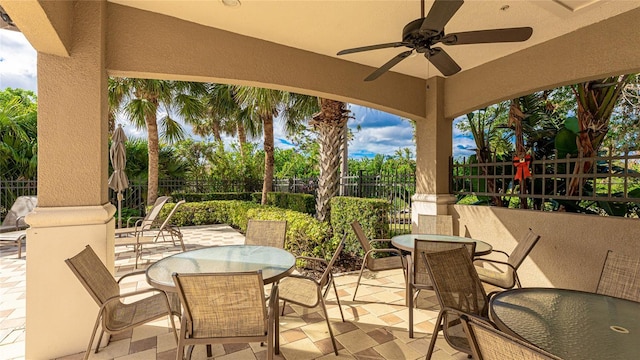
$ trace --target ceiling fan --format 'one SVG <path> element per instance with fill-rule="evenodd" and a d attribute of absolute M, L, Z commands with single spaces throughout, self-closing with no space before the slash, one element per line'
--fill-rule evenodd
<path fill-rule="evenodd" d="M 424 0 L 421 3 L 421 18 L 412 21 L 403 27 L 403 36 L 401 42 L 386 43 L 342 50 L 336 54 L 341 55 L 386 48 L 407 47 L 411 49 L 399 54 L 390 60 L 368 76 L 364 81 L 372 81 L 415 52 L 421 53 L 445 76 L 453 75 L 461 70 L 460 66 L 440 47 L 432 47 L 438 43 L 446 45 L 455 45 L 504 42 L 519 42 L 528 40 L 534 30 L 530 27 L 523 27 L 499 29 L 482 30 L 445 34 L 444 27 L 463 4 L 464 0 L 436 0 L 425 18 L 425 5 Z"/>

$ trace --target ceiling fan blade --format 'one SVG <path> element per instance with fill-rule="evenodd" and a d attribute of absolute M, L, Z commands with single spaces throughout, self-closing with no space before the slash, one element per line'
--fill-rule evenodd
<path fill-rule="evenodd" d="M 444 27 L 463 4 L 464 0 L 435 0 L 428 14 L 425 18 L 421 26 L 420 30 L 428 30 L 426 29 L 434 30 L 438 32 L 442 31 Z"/>
<path fill-rule="evenodd" d="M 531 27 L 521 27 L 517 28 L 496 29 L 464 32 L 449 34 L 444 38 L 442 42 L 447 45 L 475 44 L 480 43 L 518 42 L 525 41 L 531 37 L 533 30 Z"/>
<path fill-rule="evenodd" d="M 381 49 L 386 48 L 393 48 L 403 46 L 408 46 L 409 44 L 402 42 L 395 42 L 393 43 L 389 43 L 373 45 L 354 48 L 342 50 L 337 53 L 337 55 L 342 55 L 360 52 L 365 51 Z"/>
<path fill-rule="evenodd" d="M 461 69 L 459 65 L 441 48 L 432 48 L 430 51 L 425 53 L 425 57 L 445 76 L 450 76 L 460 71 Z"/>
<path fill-rule="evenodd" d="M 389 70 L 394 66 L 404 59 L 412 54 L 413 50 L 409 50 L 399 54 L 390 60 L 375 71 L 368 76 L 364 81 L 371 81 L 377 79 L 381 75 Z"/>

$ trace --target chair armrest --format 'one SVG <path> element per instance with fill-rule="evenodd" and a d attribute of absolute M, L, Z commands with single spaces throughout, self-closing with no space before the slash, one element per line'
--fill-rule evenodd
<path fill-rule="evenodd" d="M 484 258 L 475 258 L 474 261 L 474 265 L 476 261 L 481 261 L 499 264 L 507 266 L 513 270 L 515 273 L 516 269 L 513 265 L 512 265 L 507 262 L 496 260 Z"/>
<path fill-rule="evenodd" d="M 492 249 L 491 253 L 495 253 L 493 252 L 499 253 L 504 255 L 508 258 L 510 255 L 504 251 L 500 250 Z"/>
<path fill-rule="evenodd" d="M 319 282 L 315 280 L 315 279 L 311 277 L 298 274 L 292 274 L 287 276 L 289 278 L 295 278 L 312 281 L 317 285 L 319 286 Z"/>
<path fill-rule="evenodd" d="M 131 225 L 130 221 L 135 220 L 134 225 L 140 220 L 138 219 L 143 219 L 143 217 L 129 217 L 127 221 L 127 227 L 131 227 Z"/>
<path fill-rule="evenodd" d="M 124 275 L 117 280 L 118 285 L 123 279 L 124 279 L 131 276 L 143 274 L 147 271 L 145 270 L 140 270 L 136 271 L 130 272 Z"/>
<path fill-rule="evenodd" d="M 104 307 L 109 303 L 125 298 L 142 294 L 154 292 L 165 294 L 166 297 L 166 293 L 158 289 L 152 288 L 148 288 L 146 289 L 139 290 L 131 292 L 130 292 L 109 298 L 108 298 L 102 306 L 103 307 Z"/>
<path fill-rule="evenodd" d="M 395 254 L 399 256 L 402 256 L 401 250 L 388 248 L 386 249 L 372 249 L 367 252 L 364 256 L 365 260 L 370 254 L 379 253 L 390 253 Z"/>

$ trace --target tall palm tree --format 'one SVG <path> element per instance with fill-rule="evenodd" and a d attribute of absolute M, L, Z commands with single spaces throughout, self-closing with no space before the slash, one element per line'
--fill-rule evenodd
<path fill-rule="evenodd" d="M 629 74 L 581 83 L 574 87 L 574 91 L 578 105 L 577 117 L 579 126 L 578 142 L 578 149 L 584 158 L 590 158 L 596 155 L 599 148 L 608 132 L 611 116 L 626 85 L 633 79 L 635 75 Z M 576 194 L 580 188 L 581 183 L 586 180 L 579 176 L 580 173 L 587 173 L 592 170 L 593 161 L 582 161 L 582 166 L 575 166 L 574 174 L 567 189 L 566 195 L 570 196 Z"/>
<path fill-rule="evenodd" d="M 266 204 L 268 191 L 269 193 L 273 186 L 274 162 L 274 120 L 280 116 L 284 122 L 286 134 L 293 134 L 301 129 L 301 122 L 312 114 L 318 108 L 313 106 L 316 98 L 308 96 L 270 89 L 241 86 L 235 87 L 236 98 L 251 115 L 247 118 L 253 120 L 245 123 L 245 129 L 248 135 L 256 137 L 262 132 L 264 137 L 263 146 L 265 154 L 263 187 L 261 204 Z"/>
<path fill-rule="evenodd" d="M 330 199 L 337 194 L 339 189 L 340 177 L 341 156 L 345 140 L 345 130 L 349 117 L 350 112 L 344 102 L 319 98 L 320 112 L 314 115 L 313 119 L 310 123 L 318 134 L 318 141 L 320 145 L 320 175 L 318 181 L 318 185 L 316 199 L 316 218 L 321 221 L 328 220 L 330 212 Z"/>
<path fill-rule="evenodd" d="M 146 129 L 148 138 L 149 171 L 147 204 L 152 205 L 158 196 L 159 158 L 159 144 L 161 139 L 170 143 L 184 138 L 184 131 L 180 125 L 173 116 L 178 115 L 187 122 L 192 122 L 203 117 L 204 109 L 196 94 L 204 93 L 203 84 L 198 83 L 148 79 L 120 78 L 109 78 L 109 101 L 112 111 L 122 110 L 133 125 L 140 129 Z M 158 119 L 159 112 L 163 115 Z"/>

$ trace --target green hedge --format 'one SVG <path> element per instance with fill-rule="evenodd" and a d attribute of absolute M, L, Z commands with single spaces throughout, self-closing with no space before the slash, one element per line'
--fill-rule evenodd
<path fill-rule="evenodd" d="M 347 238 L 345 245 L 345 251 L 364 255 L 363 250 L 351 227 L 351 223 L 356 220 L 359 221 L 366 236 L 370 239 L 388 239 L 390 235 L 389 230 L 388 217 L 390 206 L 389 201 L 378 199 L 370 199 L 350 197 L 334 197 L 331 201 L 331 227 L 333 230 L 333 235 L 332 242 L 337 244 L 346 232 Z"/>
<path fill-rule="evenodd" d="M 267 194 L 267 205 L 270 205 L 312 215 L 315 215 L 315 204 L 316 206 L 315 196 L 310 194 L 289 193 L 279 192 L 271 192 Z"/>
<path fill-rule="evenodd" d="M 216 193 L 172 193 L 171 195 L 173 199 L 183 199 L 189 202 L 198 202 L 216 200 L 231 200 L 252 201 L 252 193 L 248 192 L 242 192 L 238 193 L 236 192 Z"/>
<path fill-rule="evenodd" d="M 239 229 L 244 233 L 249 219 L 274 220 L 287 220 L 287 237 L 285 243 L 286 249 L 297 255 L 323 256 L 331 253 L 334 248 L 329 241 L 331 232 L 328 224 L 320 222 L 310 215 L 290 210 L 285 210 L 270 206 L 263 206 L 252 202 L 232 200 L 215 200 L 199 202 L 187 202 L 175 213 L 172 223 L 178 226 L 186 226 L 210 224 L 226 224 Z M 166 217 L 174 206 L 164 206 L 159 216 Z"/>

